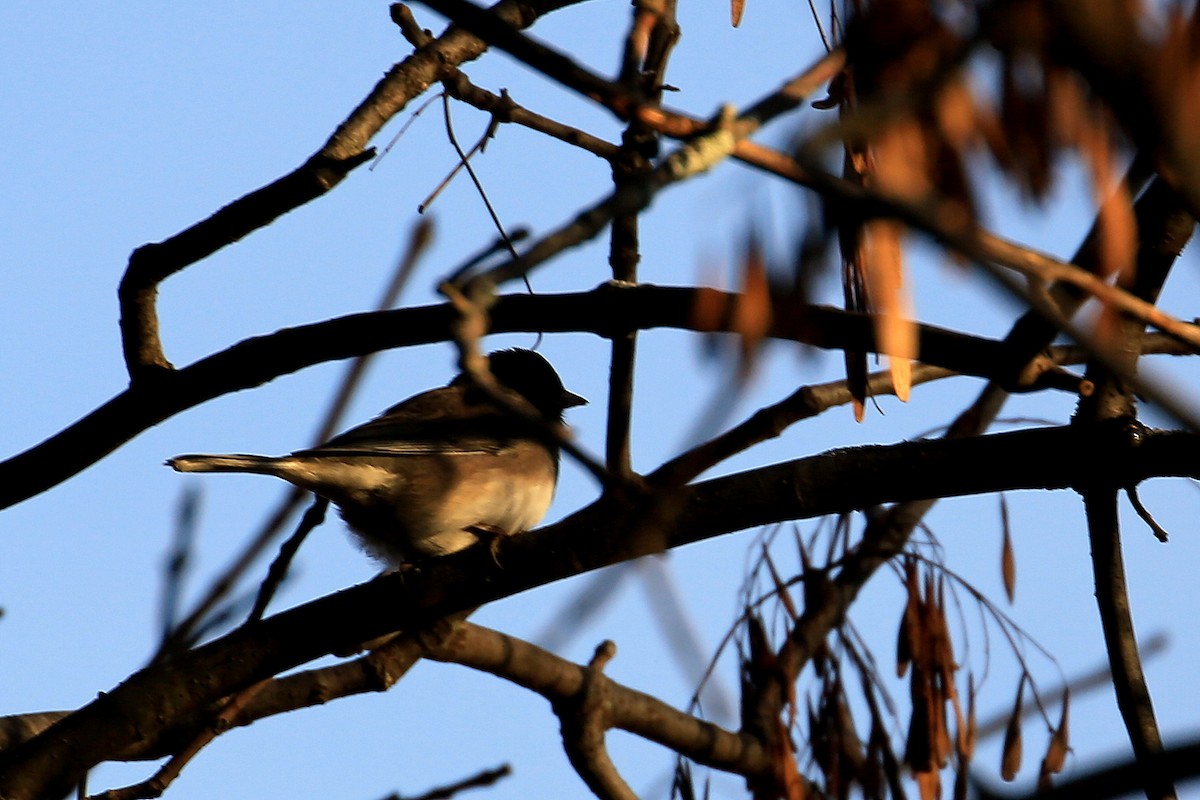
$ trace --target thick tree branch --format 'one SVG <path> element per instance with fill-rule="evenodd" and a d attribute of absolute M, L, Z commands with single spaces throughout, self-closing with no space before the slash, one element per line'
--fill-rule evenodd
<path fill-rule="evenodd" d="M 801 161 L 749 141 L 747 137 L 770 115 L 792 107 L 785 99 L 795 94 L 784 89 L 768 100 L 761 101 L 729 127 L 728 155 L 809 188 L 820 191 L 863 218 L 894 217 L 933 237 L 941 244 L 988 267 L 998 264 L 1039 282 L 1063 281 L 1200 348 L 1200 336 L 1191 326 L 1080 268 L 981 230 L 965 230 L 945 222 L 961 215 L 941 213 L 936 203 L 920 207 L 842 179 L 823 170 L 814 154 L 801 152 Z M 620 84 L 591 73 L 550 48 L 532 41 L 468 0 L 424 0 L 427 5 L 477 32 L 493 44 L 568 87 L 601 102 L 624 118 L 636 112 L 644 123 L 669 136 L 688 136 L 712 130 L 712 126 L 678 113 L 640 106 L 631 109 L 629 93 Z M 580 241 L 596 234 L 602 224 L 614 216 L 649 204 L 650 195 L 618 191 L 580 216 L 574 224 L 556 233 Z M 821 84 L 812 79 L 828 80 L 840 67 L 844 56 L 836 50 L 810 68 L 799 80 L 810 91 Z M 528 253 L 519 260 L 493 270 L 495 282 L 519 275 L 546 258 Z M 672 171 L 664 162 L 650 191 L 657 191 Z M 1135 25 L 1121 30 L 1137 30 Z M 555 252 L 562 247 L 555 241 Z"/>
<path fill-rule="evenodd" d="M 142 432 L 188 408 L 229 393 L 259 386 L 276 378 L 319 363 L 355 357 L 378 350 L 450 340 L 455 311 L 447 304 L 382 312 L 355 314 L 253 338 L 166 375 L 152 385 L 135 385 L 44 442 L 0 464 L 0 509 L 24 500 L 73 476 Z M 608 338 L 636 329 L 663 327 L 696 330 L 694 310 L 701 297 L 716 307 L 718 324 L 704 326 L 704 330 L 730 330 L 738 296 L 708 289 L 604 285 L 590 292 L 532 297 L 521 295 L 499 298 L 490 311 L 491 332 L 589 332 Z M 772 337 L 833 349 L 851 347 L 868 352 L 876 352 L 872 322 L 866 317 L 823 306 L 800 306 L 781 300 L 773 313 Z M 989 377 L 998 363 L 1001 343 L 929 326 L 920 327 L 920 359 L 962 373 Z"/>
<path fill-rule="evenodd" d="M 1097 485 L 1104 480 L 1123 487 L 1153 476 L 1200 476 L 1200 442 L 1195 434 L 1157 432 L 1119 421 L 1100 425 L 1040 429 L 959 440 L 924 441 L 840 450 L 683 487 L 672 497 L 671 514 L 654 513 L 661 503 L 653 498 L 641 506 L 602 500 L 555 525 L 502 541 L 495 556 L 489 548 L 475 548 L 439 559 L 420 570 L 391 574 L 249 625 L 165 663 L 150 666 L 37 737 L 0 756 L 0 796 L 15 800 L 62 795 L 93 765 L 121 756 L 141 741 L 154 741 L 179 720 L 191 719 L 217 701 L 256 682 L 330 653 L 351 651 L 360 643 L 397 630 L 412 630 L 436 619 L 563 578 L 649 553 L 652 547 L 675 547 L 762 524 L 846 512 L 887 502 L 1021 489 L 1047 489 Z M 655 537 L 643 536 L 648 511 L 659 528 Z"/>
<path fill-rule="evenodd" d="M 1177 796 L 1172 780 L 1154 766 L 1164 749 L 1138 648 L 1125 574 L 1117 509 L 1117 488 L 1084 490 L 1083 495 L 1086 512 L 1098 608 L 1112 672 L 1116 698 L 1141 774 L 1141 787 L 1149 800 L 1168 800 Z"/>
<path fill-rule="evenodd" d="M 1171 800 L 1177 793 L 1171 780 L 1149 765 L 1164 749 L 1139 652 L 1123 561 L 1120 526 L 1117 509 L 1118 490 L 1110 485 L 1081 488 L 1086 515 L 1098 609 L 1112 672 L 1116 699 L 1138 764 L 1142 767 L 1144 790 L 1149 800 Z M 1117 281 L 1133 295 L 1151 303 L 1156 302 L 1173 264 L 1191 235 L 1195 221 L 1183 206 L 1180 195 L 1158 180 L 1147 190 L 1145 198 L 1151 198 L 1163 213 L 1162 218 L 1139 220 L 1147 227 L 1136 263 L 1117 276 Z M 1085 425 L 1107 420 L 1132 419 L 1136 414 L 1135 399 L 1126 375 L 1136 374 L 1140 350 L 1136 343 L 1144 331 L 1143 323 L 1127 315 L 1111 315 L 1106 326 L 1111 344 L 1107 360 L 1091 359 L 1086 374 L 1097 390 L 1081 400 L 1074 422 Z"/>
<path fill-rule="evenodd" d="M 726 730 L 680 711 L 653 697 L 621 685 L 601 673 L 566 661 L 535 645 L 477 625 L 437 623 L 431 635 L 422 637 L 425 658 L 459 664 L 487 672 L 536 692 L 559 708 L 579 701 L 588 691 L 605 706 L 606 726 L 625 730 L 666 747 L 698 763 L 742 775 L 768 773 L 772 766 L 767 754 L 753 738 Z"/>
<path fill-rule="evenodd" d="M 608 729 L 612 726 L 611 713 L 619 700 L 606 690 L 609 686 L 601 681 L 604 677 L 602 669 L 616 654 L 616 645 L 611 641 L 605 641 L 596 648 L 593 658 L 583 672 L 582 684 L 577 692 L 551 702 L 556 714 L 559 718 L 564 748 L 570 762 L 588 787 L 599 800 L 638 800 L 636 795 L 621 776 L 608 753 L 605 739 Z"/>

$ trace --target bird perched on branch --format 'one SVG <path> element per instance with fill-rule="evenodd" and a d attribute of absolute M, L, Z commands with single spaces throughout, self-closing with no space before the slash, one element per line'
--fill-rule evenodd
<path fill-rule="evenodd" d="M 463 372 L 446 386 L 420 393 L 394 406 L 375 419 L 346 432 L 317 447 L 278 457 L 247 455 L 180 455 L 165 462 L 179 472 L 243 472 L 273 475 L 334 502 L 369 553 L 393 565 L 458 551 L 483 538 L 519 533 L 536 525 L 549 509 L 558 477 L 559 455 L 554 428 L 563 424 L 564 409 L 586 403 L 585 399 L 565 389 L 553 367 L 539 354 L 522 348 L 492 352 L 487 362 L 495 383 L 490 392 Z"/>

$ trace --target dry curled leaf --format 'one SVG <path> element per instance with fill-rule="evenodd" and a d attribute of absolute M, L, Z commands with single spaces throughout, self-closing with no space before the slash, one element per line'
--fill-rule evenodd
<path fill-rule="evenodd" d="M 1069 751 L 1069 706 L 1070 694 L 1068 688 L 1064 693 L 1059 722 L 1051 738 L 1040 768 L 1038 783 L 1039 790 L 1048 789 L 1051 783 L 1051 776 L 1062 771 L 1065 764 L 1066 756 Z"/>
<path fill-rule="evenodd" d="M 890 125 L 872 141 L 872 151 L 874 170 L 871 174 L 871 182 L 885 194 L 905 200 L 918 201 L 928 196 L 932 189 L 930 178 L 930 146 L 923 127 L 916 119 L 906 118 Z"/>
<path fill-rule="evenodd" d="M 739 26 L 743 16 L 745 4 L 745 0 L 731 0 L 731 25 L 735 28 Z"/>
<path fill-rule="evenodd" d="M 953 147 L 960 150 L 968 146 L 977 135 L 976 107 L 971 90 L 963 77 L 948 82 L 938 93 L 934 102 L 934 112 L 938 129 L 947 142 Z"/>
<path fill-rule="evenodd" d="M 748 368 L 753 362 L 760 346 L 769 332 L 772 320 L 771 298 L 765 257 L 757 237 L 751 236 L 743 253 L 742 286 L 734 312 L 732 328 L 740 337 L 743 368 Z"/>
<path fill-rule="evenodd" d="M 935 768 L 913 774 L 918 785 L 919 793 L 922 800 L 939 800 L 941 792 L 940 771 Z"/>
<path fill-rule="evenodd" d="M 1001 494 L 1000 501 L 1002 532 L 1001 572 L 1006 595 L 1010 604 L 1014 602 L 1015 594 L 1016 576 L 1015 555 L 1012 543 L 1008 509 L 1005 497 Z"/>
<path fill-rule="evenodd" d="M 901 241 L 904 227 L 892 220 L 874 220 L 865 227 L 865 274 L 879 349 L 889 354 L 889 362 L 895 394 L 901 401 L 907 401 L 911 387 L 911 360 L 917 357 L 917 329 L 910 317 L 908 297 L 904 287 L 904 268 Z"/>
<path fill-rule="evenodd" d="M 1014 707 L 1006 728 L 1002 753 L 1001 774 L 1002 779 L 1007 782 L 1013 781 L 1020 769 L 1022 758 L 1022 736 L 1020 720 L 1022 712 L 1025 678 L 1023 675 L 1019 685 Z"/>

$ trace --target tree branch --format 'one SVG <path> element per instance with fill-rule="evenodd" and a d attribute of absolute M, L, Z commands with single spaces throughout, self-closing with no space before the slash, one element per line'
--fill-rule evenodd
<path fill-rule="evenodd" d="M 558 707 L 577 702 L 588 691 L 600 696 L 606 706 L 607 725 L 627 731 L 664 746 L 698 763 L 742 775 L 752 775 L 770 771 L 772 766 L 766 753 L 752 737 L 729 731 L 680 711 L 651 696 L 624 686 L 601 673 L 569 662 L 528 642 L 470 623 L 451 624 L 438 623 L 430 636 L 422 637 L 425 658 L 460 664 L 492 674 L 536 692 Z"/>
<path fill-rule="evenodd" d="M 339 126 L 323 146 L 297 169 L 225 206 L 210 217 L 161 242 L 144 245 L 133 252 L 119 289 L 123 350 L 132 385 L 170 370 L 159 336 L 156 306 L 157 286 L 168 277 L 331 190 L 354 168 L 369 160 L 374 152 L 365 148 L 368 141 L 412 99 L 425 91 L 430 85 L 449 76 L 456 65 L 476 58 L 486 50 L 486 43 L 464 30 L 452 29 L 391 68 L 353 112 Z M 502 0 L 487 12 L 514 28 L 528 27 L 540 16 L 577 0 Z"/>
<path fill-rule="evenodd" d="M 397 630 L 413 630 L 436 619 L 566 577 L 646 554 L 652 546 L 675 547 L 762 524 L 846 512 L 886 502 L 1020 489 L 1047 489 L 1100 484 L 1129 485 L 1154 476 L 1200 476 L 1200 437 L 1190 433 L 1156 432 L 1134 424 L 1112 423 L 1021 431 L 961 440 L 924 441 L 840 450 L 683 487 L 672 497 L 672 515 L 654 514 L 658 536 L 644 536 L 645 515 L 659 506 L 653 497 L 640 506 L 603 499 L 552 526 L 500 541 L 496 555 L 488 548 L 473 548 L 436 560 L 420 570 L 390 574 L 247 626 L 165 663 L 149 666 L 38 736 L 0 755 L 0 796 L 18 800 L 62 795 L 95 764 L 116 758 L 142 741 L 153 741 L 180 720 L 191 719 L 213 703 L 252 684 L 327 654 L 353 650 L 358 644 Z"/>
<path fill-rule="evenodd" d="M 137 383 L 70 426 L 29 450 L 0 463 L 0 509 L 47 490 L 83 470 L 142 432 L 187 409 L 226 394 L 259 386 L 276 378 L 319 363 L 355 357 L 379 350 L 450 340 L 455 311 L 449 304 L 356 314 L 248 339 L 191 365 L 165 374 L 151 385 Z M 499 298 L 490 312 L 491 332 L 590 332 L 608 338 L 636 329 L 663 327 L 697 330 L 694 309 L 702 296 L 716 307 L 716 323 L 704 326 L 706 331 L 730 331 L 738 296 L 714 290 L 650 286 L 625 287 L 608 284 L 586 293 L 533 296 L 518 295 Z M 770 336 L 823 348 L 855 348 L 867 352 L 877 352 L 872 325 L 868 317 L 822 306 L 798 305 L 778 300 Z M 930 326 L 920 326 L 920 360 L 962 373 L 992 377 L 1003 344 Z"/>
<path fill-rule="evenodd" d="M 1148 765 L 1164 748 L 1139 653 L 1123 561 L 1116 487 L 1105 485 L 1080 487 L 1087 519 L 1097 604 L 1112 672 L 1116 699 L 1138 764 L 1142 767 L 1143 787 L 1149 800 L 1170 800 L 1177 795 L 1172 781 Z M 1107 420 L 1133 419 L 1137 406 L 1127 376 L 1136 374 L 1140 349 L 1135 343 L 1144 331 L 1143 323 L 1128 315 L 1115 315 L 1107 308 L 1108 322 L 1101 327 L 1110 343 L 1107 360 L 1090 359 L 1086 374 L 1097 390 L 1080 401 L 1074 423 L 1085 425 Z M 1117 283 L 1146 302 L 1155 303 L 1177 257 L 1190 236 L 1195 223 L 1183 205 L 1181 195 L 1157 180 L 1145 193 L 1167 212 L 1159 219 L 1140 219 L 1148 230 L 1141 240 L 1137 260 L 1117 275 Z"/>

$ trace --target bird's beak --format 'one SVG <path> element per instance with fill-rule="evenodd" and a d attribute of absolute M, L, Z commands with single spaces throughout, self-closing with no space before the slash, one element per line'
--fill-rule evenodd
<path fill-rule="evenodd" d="M 569 408 L 588 404 L 587 399 L 568 390 L 564 389 L 562 395 L 561 403 L 563 408 Z"/>

